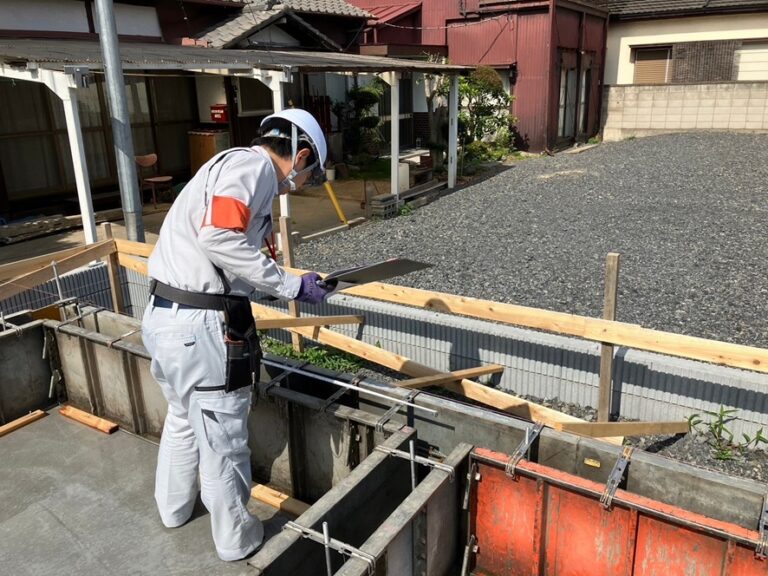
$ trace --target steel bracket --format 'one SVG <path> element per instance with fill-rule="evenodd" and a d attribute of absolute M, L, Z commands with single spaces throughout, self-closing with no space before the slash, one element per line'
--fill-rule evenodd
<path fill-rule="evenodd" d="M 477 553 L 478 551 L 477 539 L 476 535 L 472 534 L 469 539 L 464 551 L 462 566 L 460 573 L 461 576 L 467 576 L 469 573 L 469 566 L 470 556 Z"/>
<path fill-rule="evenodd" d="M 3 311 L 0 309 L 0 330 L 4 331 L 7 330 L 11 330 L 11 329 L 15 331 L 17 337 L 21 337 L 23 333 L 23 329 L 20 327 L 12 323 L 5 320 Z"/>
<path fill-rule="evenodd" d="M 766 553 L 768 550 L 768 495 L 766 495 L 763 500 L 761 514 L 759 522 L 759 541 L 756 548 L 756 556 L 761 559 L 765 559 L 768 555 Z"/>
<path fill-rule="evenodd" d="M 107 344 L 107 348 L 111 348 L 118 342 L 128 337 L 137 333 L 141 332 L 141 327 L 136 329 L 132 330 L 121 335 L 115 338 L 110 340 Z"/>
<path fill-rule="evenodd" d="M 374 450 L 396 457 L 420 464 L 449 473 L 451 480 L 455 477 L 455 468 L 449 465 L 431 460 L 425 457 L 414 455 L 412 458 L 410 453 L 381 445 L 377 445 Z"/>
<path fill-rule="evenodd" d="M 392 418 L 402 406 L 401 404 L 394 404 L 380 417 L 376 424 L 375 428 L 377 432 L 384 432 L 384 427 Z M 406 398 L 406 402 L 412 402 L 417 395 L 422 391 L 420 390 L 410 390 Z"/>
<path fill-rule="evenodd" d="M 633 447 L 625 446 L 620 457 L 615 463 L 613 468 L 609 475 L 603 494 L 601 495 L 600 502 L 606 510 L 610 508 L 617 489 L 623 477 L 625 471 L 631 459 Z"/>
<path fill-rule="evenodd" d="M 368 565 L 368 574 L 372 576 L 375 572 L 376 562 L 376 557 L 350 545 L 329 537 L 327 539 L 324 534 L 307 527 L 302 526 L 297 523 L 289 520 L 282 528 L 287 529 L 297 532 L 304 538 L 308 539 L 323 545 L 327 550 L 332 549 L 344 556 L 360 559 Z"/>
<path fill-rule="evenodd" d="M 523 458 L 528 456 L 530 448 L 538 438 L 543 427 L 542 423 L 536 423 L 526 429 L 525 432 L 524 438 L 515 450 L 507 463 L 505 469 L 507 476 L 514 478 L 516 475 L 516 467 Z"/>

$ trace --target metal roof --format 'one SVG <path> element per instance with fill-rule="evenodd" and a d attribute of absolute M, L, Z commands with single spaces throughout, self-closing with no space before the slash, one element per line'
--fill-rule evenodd
<path fill-rule="evenodd" d="M 387 4 L 368 9 L 373 14 L 374 19 L 368 21 L 369 25 L 381 24 L 391 22 L 399 18 L 409 14 L 421 8 L 422 2 L 418 1 L 405 4 L 391 5 Z"/>
<path fill-rule="evenodd" d="M 464 66 L 444 65 L 422 61 L 398 59 L 345 53 L 259 50 L 231 50 L 148 43 L 124 43 L 120 45 L 123 68 L 127 70 L 188 70 L 213 69 L 250 70 L 255 68 L 269 70 L 287 70 L 302 72 L 363 72 L 408 71 L 444 73 L 465 73 L 471 69 Z M 28 39 L 0 39 L 0 62 L 12 66 L 28 67 L 29 63 L 45 68 L 61 70 L 65 66 L 81 66 L 96 70 L 103 69 L 102 53 L 99 42 L 77 40 Z"/>
<path fill-rule="evenodd" d="M 664 16 L 746 10 L 763 9 L 768 10 L 768 0 L 609 0 L 609 11 L 612 16 L 621 17 L 643 17 Z"/>

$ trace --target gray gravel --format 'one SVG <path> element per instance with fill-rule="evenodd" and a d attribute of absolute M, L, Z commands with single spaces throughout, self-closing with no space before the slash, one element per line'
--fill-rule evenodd
<path fill-rule="evenodd" d="M 601 316 L 605 255 L 614 250 L 622 255 L 617 319 L 658 329 L 768 348 L 768 232 L 768 135 L 701 133 L 670 135 L 605 144 L 580 154 L 565 154 L 522 161 L 497 176 L 450 194 L 408 216 L 374 222 L 297 247 L 297 261 L 300 266 L 324 271 L 397 256 L 433 262 L 432 269 L 396 279 L 397 284 L 590 316 Z"/>

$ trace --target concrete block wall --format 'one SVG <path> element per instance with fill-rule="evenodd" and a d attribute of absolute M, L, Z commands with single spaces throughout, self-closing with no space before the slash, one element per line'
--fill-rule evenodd
<path fill-rule="evenodd" d="M 728 83 L 664 85 L 627 85 L 607 86 L 603 119 L 603 140 L 616 141 L 628 138 L 678 132 L 705 130 L 718 130 L 760 132 L 768 132 L 768 82 L 732 82 Z"/>

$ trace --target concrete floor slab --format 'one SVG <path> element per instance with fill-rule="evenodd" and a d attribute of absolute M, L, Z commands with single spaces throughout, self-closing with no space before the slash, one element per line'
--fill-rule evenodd
<path fill-rule="evenodd" d="M 122 431 L 108 436 L 62 417 L 55 410 L 48 416 L 0 439 L 0 574 L 19 576 L 75 574 L 80 576 L 172 574 L 178 576 L 203 574 L 216 576 L 253 574 L 245 562 L 225 563 L 217 558 L 211 537 L 208 512 L 199 504 L 189 523 L 177 529 L 165 529 L 156 513 L 153 490 L 157 448 L 155 444 Z M 267 538 L 280 531 L 287 518 L 275 509 L 252 500 L 249 506 L 265 523 Z"/>

